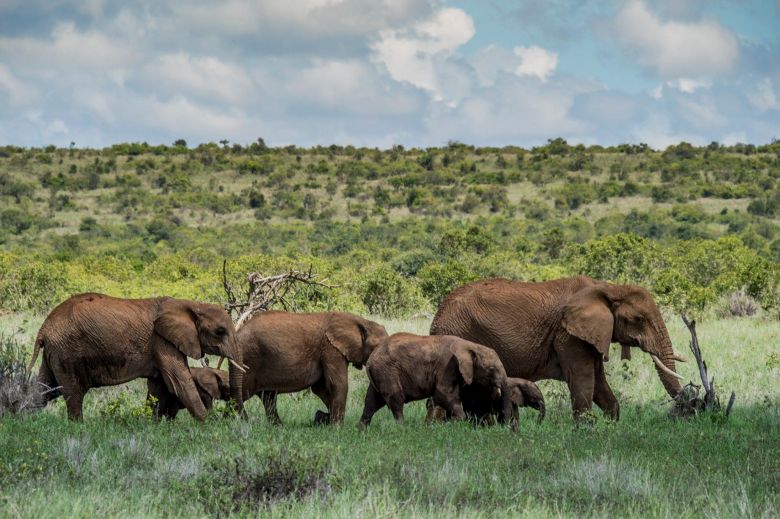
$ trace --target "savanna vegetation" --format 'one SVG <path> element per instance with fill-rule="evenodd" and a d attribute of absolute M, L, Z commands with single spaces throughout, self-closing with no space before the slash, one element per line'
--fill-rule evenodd
<path fill-rule="evenodd" d="M 673 421 L 667 418 L 668 401 L 649 360 L 609 361 L 607 376 L 622 406 L 620 422 L 605 421 L 597 411 L 588 426 L 574 428 L 565 387 L 549 380 L 540 384 L 548 402 L 547 420 L 537 426 L 525 410 L 517 436 L 502 428 L 473 428 L 467 424 L 422 425 L 424 405 L 409 405 L 406 426 L 396 427 L 387 411 L 380 411 L 367 432 L 355 428 L 367 382 L 363 373 L 352 370 L 345 427 L 311 427 L 318 400 L 310 394 L 280 397 L 281 429 L 265 424 L 258 401 L 248 404 L 249 421 L 236 420 L 221 405 L 203 425 L 182 414 L 174 423 L 155 423 L 143 403 L 146 386 L 141 381 L 88 394 L 83 424 L 66 422 L 61 400 L 40 413 L 4 417 L 0 392 L 0 515 L 118 516 L 263 514 L 292 515 L 525 515 L 776 516 L 780 486 L 780 359 L 777 352 L 780 299 L 780 144 L 693 147 L 685 142 L 659 151 L 641 145 L 575 147 L 558 138 L 536 148 L 479 148 L 455 142 L 441 148 L 267 147 L 261 139 L 249 146 L 218 144 L 155 146 L 134 142 L 101 149 L 0 147 L 0 377 L 10 381 L 29 357 L 34 336 L 47 311 L 70 294 L 92 290 L 130 298 L 166 295 L 223 303 L 222 261 L 237 287 L 249 270 L 270 274 L 309 266 L 337 288 L 310 286 L 297 295 L 300 310 L 339 309 L 372 316 L 393 331 L 427 332 L 430 316 L 443 296 L 462 283 L 491 275 L 537 281 L 577 274 L 647 286 L 664 309 L 677 352 L 686 353 L 687 332 L 676 315 L 680 310 L 699 318 L 699 339 L 717 386 L 738 393 L 732 416 Z M 695 381 L 695 364 L 679 369 Z"/>

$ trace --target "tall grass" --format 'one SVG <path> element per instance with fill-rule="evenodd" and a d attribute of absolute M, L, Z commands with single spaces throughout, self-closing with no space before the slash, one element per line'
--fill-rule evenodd
<path fill-rule="evenodd" d="M 37 414 L 0 418 L 0 517 L 159 516 L 208 516 L 249 515 L 342 517 L 351 516 L 586 517 L 590 516 L 717 517 L 745 516 L 772 517 L 780 513 L 780 384 L 780 363 L 776 354 L 780 323 L 751 318 L 699 322 L 699 336 L 708 364 L 722 392 L 735 389 L 738 401 L 728 422 L 703 417 L 688 421 L 672 421 L 666 417 L 667 399 L 649 357 L 637 352 L 631 362 L 610 360 L 607 376 L 621 403 L 621 421 L 606 421 L 596 410 L 592 425 L 576 428 L 572 422 L 567 392 L 561 382 L 547 381 L 541 384 L 548 403 L 547 419 L 540 425 L 524 410 L 517 435 L 501 427 L 475 428 L 466 424 L 422 425 L 425 411 L 423 403 L 408 404 L 406 425 L 397 426 L 387 410 L 380 411 L 365 432 L 356 428 L 367 383 L 364 373 L 351 368 L 347 414 L 344 427 L 313 427 L 313 413 L 324 406 L 311 393 L 279 397 L 281 428 L 266 423 L 258 399 L 248 402 L 248 421 L 211 417 L 204 423 L 196 423 L 184 412 L 173 422 L 157 422 L 133 413 L 132 405 L 141 405 L 146 388 L 140 380 L 120 387 L 91 390 L 86 399 L 84 423 L 67 422 L 61 399 Z M 0 335 L 11 332 L 31 343 L 41 319 L 14 315 L 0 318 Z M 408 320 L 381 320 L 391 332 L 405 330 L 424 333 L 430 323 L 426 317 Z M 676 351 L 687 354 L 687 332 L 681 322 L 668 321 Z M 697 376 L 694 364 L 680 365 L 679 372 L 693 380 Z M 121 399 L 121 406 L 107 406 Z"/>

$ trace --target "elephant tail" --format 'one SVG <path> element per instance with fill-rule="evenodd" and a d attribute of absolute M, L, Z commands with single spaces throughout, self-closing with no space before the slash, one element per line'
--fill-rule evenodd
<path fill-rule="evenodd" d="M 40 351 L 44 346 L 44 340 L 43 336 L 39 334 L 36 339 L 33 352 L 32 359 L 27 368 L 27 372 L 31 372 L 34 366 Z"/>

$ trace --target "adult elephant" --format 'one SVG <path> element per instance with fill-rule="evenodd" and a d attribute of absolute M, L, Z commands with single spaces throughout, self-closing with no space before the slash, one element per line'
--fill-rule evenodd
<path fill-rule="evenodd" d="M 313 313 L 291 313 L 279 311 L 269 311 L 257 315 L 247 322 L 238 332 L 238 342 L 243 358 L 249 369 L 244 385 L 244 395 L 247 399 L 256 394 L 262 399 L 268 420 L 275 424 L 281 423 L 276 407 L 276 394 L 294 392 L 309 388 L 321 399 L 328 409 L 328 414 L 317 412 L 316 422 L 342 423 L 345 411 L 348 388 L 348 363 L 352 364 L 360 369 L 371 353 L 387 335 L 385 328 L 377 323 L 349 313 L 337 312 Z"/>
<path fill-rule="evenodd" d="M 433 320 L 430 332 L 437 335 L 454 335 L 486 345 L 496 350 L 510 377 L 518 377 L 530 380 L 553 379 L 565 381 L 570 391 L 573 411 L 576 419 L 582 412 L 590 410 L 594 401 L 611 418 L 619 418 L 619 405 L 605 377 L 603 361 L 608 360 L 610 342 L 621 343 L 623 358 L 630 358 L 629 347 L 638 347 L 651 355 L 665 390 L 674 398 L 681 389 L 674 361 L 685 361 L 674 353 L 669 335 L 657 305 L 647 290 L 639 286 L 611 284 L 582 276 L 537 283 L 518 282 L 506 279 L 491 279 L 474 282 L 457 288 L 443 300 Z"/>
<path fill-rule="evenodd" d="M 30 366 L 31 370 L 41 349 L 44 353 L 37 380 L 49 388 L 61 388 L 46 394 L 46 402 L 61 395 L 65 397 L 69 419 L 81 420 L 83 397 L 90 388 L 124 383 L 137 378 L 160 379 L 197 420 L 203 420 L 206 411 L 187 363 L 187 357 L 198 359 L 207 354 L 224 356 L 230 360 L 230 395 L 242 410 L 243 367 L 233 324 L 224 309 L 214 305 L 165 297 L 145 299 L 121 299 L 95 293 L 74 295 L 56 307 L 47 317 L 38 333 Z"/>

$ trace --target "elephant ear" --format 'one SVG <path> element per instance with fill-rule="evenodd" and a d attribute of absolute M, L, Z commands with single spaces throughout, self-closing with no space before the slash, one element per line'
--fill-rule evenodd
<path fill-rule="evenodd" d="M 203 357 L 196 325 L 197 316 L 194 309 L 184 301 L 169 300 L 163 303 L 162 311 L 154 322 L 154 332 L 172 344 L 188 357 L 198 359 Z"/>
<path fill-rule="evenodd" d="M 213 399 L 220 399 L 221 394 L 219 384 L 219 379 L 216 373 L 207 368 L 191 368 L 194 380 L 198 387 L 206 393 Z"/>
<path fill-rule="evenodd" d="M 609 356 L 609 348 L 613 334 L 614 318 L 605 295 L 595 287 L 590 287 L 575 293 L 564 307 L 562 325 L 568 333 L 594 346 L 603 356 L 606 361 Z"/>
<path fill-rule="evenodd" d="M 455 359 L 460 373 L 463 378 L 466 385 L 472 385 L 474 374 L 474 360 L 471 349 L 467 345 L 460 343 L 456 343 L 451 349 L 454 359 Z"/>
<path fill-rule="evenodd" d="M 347 360 L 350 363 L 361 366 L 365 361 L 362 355 L 362 347 L 367 335 L 366 329 L 358 320 L 343 319 L 335 316 L 329 324 L 325 335 L 329 343 L 339 351 Z"/>
<path fill-rule="evenodd" d="M 513 404 L 519 407 L 524 407 L 525 405 L 524 397 L 520 387 L 514 387 L 510 388 L 511 400 Z"/>

